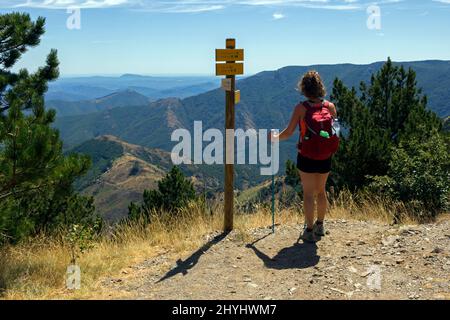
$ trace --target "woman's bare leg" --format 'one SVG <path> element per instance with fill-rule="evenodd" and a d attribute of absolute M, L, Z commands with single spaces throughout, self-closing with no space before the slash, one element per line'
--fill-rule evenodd
<path fill-rule="evenodd" d="M 315 174 L 307 173 L 300 171 L 300 175 L 303 188 L 303 202 L 305 218 L 305 221 L 309 229 L 312 229 L 314 224 L 314 201 L 316 189 Z"/>
<path fill-rule="evenodd" d="M 315 192 L 317 195 L 317 210 L 318 220 L 320 221 L 324 221 L 328 206 L 328 201 L 326 191 L 326 184 L 329 174 L 329 173 L 325 174 L 315 174 L 315 179 L 316 187 Z"/>

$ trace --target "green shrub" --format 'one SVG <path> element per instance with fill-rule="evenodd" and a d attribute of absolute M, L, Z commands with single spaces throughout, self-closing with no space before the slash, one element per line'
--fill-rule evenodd
<path fill-rule="evenodd" d="M 135 219 L 139 217 L 143 214 L 148 217 L 151 212 L 158 210 L 174 213 L 187 206 L 191 201 L 196 200 L 196 193 L 192 182 L 186 179 L 179 167 L 174 166 L 161 181 L 158 182 L 158 189 L 154 190 L 145 190 L 143 196 L 143 203 L 140 208 L 134 203 L 130 203 L 128 217 L 131 219 Z"/>
<path fill-rule="evenodd" d="M 387 175 L 371 177 L 372 181 L 370 185 L 370 189 L 375 192 L 382 192 L 390 197 L 404 202 L 407 206 L 411 208 L 411 213 L 416 216 L 419 220 L 425 220 L 435 217 L 440 211 L 448 209 L 449 203 L 450 181 L 450 151 L 448 138 L 444 138 L 442 135 L 436 134 L 425 141 L 421 141 L 417 138 L 401 142 L 398 147 L 392 148 L 392 156 Z"/>

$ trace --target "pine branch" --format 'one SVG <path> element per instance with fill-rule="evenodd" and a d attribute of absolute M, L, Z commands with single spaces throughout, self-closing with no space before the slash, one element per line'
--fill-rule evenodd
<path fill-rule="evenodd" d="M 0 195 L 0 200 L 6 199 L 7 198 L 13 195 L 18 195 L 27 193 L 33 191 L 38 190 L 45 187 L 49 187 L 58 185 L 58 183 L 47 183 L 49 184 L 44 184 L 36 186 L 31 188 L 20 190 L 16 190 L 1 194 Z"/>

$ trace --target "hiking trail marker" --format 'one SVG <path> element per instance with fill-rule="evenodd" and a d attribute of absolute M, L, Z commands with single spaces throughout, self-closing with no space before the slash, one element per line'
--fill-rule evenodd
<path fill-rule="evenodd" d="M 225 112 L 225 130 L 230 129 L 234 131 L 235 127 L 235 104 L 240 102 L 240 91 L 236 91 L 236 75 L 242 75 L 244 72 L 244 64 L 236 62 L 244 60 L 244 49 L 236 49 L 236 43 L 235 39 L 226 39 L 226 49 L 216 49 L 216 64 L 216 76 L 227 76 L 222 81 L 222 87 L 225 91 L 226 95 Z M 233 231 L 234 205 L 234 132 L 233 135 L 226 134 L 225 138 L 226 154 L 225 169 L 224 206 L 224 231 Z"/>
<path fill-rule="evenodd" d="M 231 91 L 231 79 L 227 78 L 223 79 L 222 78 L 221 85 L 222 89 L 226 91 Z"/>
<path fill-rule="evenodd" d="M 241 96 L 240 91 L 241 90 L 235 90 L 235 104 L 241 103 L 240 102 Z"/>

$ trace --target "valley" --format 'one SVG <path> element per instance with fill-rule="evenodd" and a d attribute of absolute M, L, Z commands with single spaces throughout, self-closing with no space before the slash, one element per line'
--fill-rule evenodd
<path fill-rule="evenodd" d="M 166 81 L 125 74 L 118 82 L 128 80 L 126 85 L 141 89 L 146 82 L 168 92 L 172 91 L 175 97 L 151 101 L 151 98 L 131 89 L 114 93 L 97 99 L 82 101 L 49 101 L 46 106 L 57 109 L 57 119 L 55 125 L 59 130 L 66 152 L 78 152 L 90 155 L 94 160 L 93 168 L 77 184 L 77 189 L 94 196 L 101 213 L 111 221 L 115 221 L 126 214 L 128 203 L 141 200 L 143 189 L 156 187 L 158 180 L 171 168 L 170 152 L 175 144 L 170 138 L 172 131 L 184 127 L 192 132 L 194 121 L 202 121 L 203 128 L 223 128 L 224 116 L 224 92 L 219 88 L 185 98 L 178 96 L 175 89 L 168 89 Z M 236 128 L 250 129 L 281 128 L 289 121 L 293 106 L 302 98 L 295 88 L 300 75 L 310 68 L 321 72 L 330 95 L 333 81 L 337 76 L 348 86 L 358 88 L 360 79 L 370 80 L 370 76 L 382 66 L 382 62 L 367 65 L 354 65 L 350 64 L 295 67 L 291 66 L 274 71 L 266 71 L 238 81 L 237 86 L 243 92 L 241 103 L 236 106 Z M 450 84 L 450 61 L 420 61 L 400 63 L 406 68 L 412 68 L 417 71 L 417 82 L 427 96 L 429 108 L 442 117 L 448 117 L 450 113 L 450 93 L 447 89 Z M 220 165 L 183 166 L 183 172 L 195 182 L 197 190 L 213 194 L 222 190 L 223 170 Z M 268 178 L 259 174 L 259 165 L 236 165 L 235 187 L 241 190 L 260 185 Z M 290 140 L 280 145 L 280 174 L 284 173 L 286 159 L 295 159 L 297 138 L 295 134 Z M 89 85 L 99 86 L 115 82 L 109 78 L 91 78 Z M 104 151 L 108 144 L 116 145 L 119 151 L 110 155 Z M 437 85 L 430 77 L 436 77 L 442 80 Z M 202 86 L 191 79 L 190 86 Z M 82 80 L 78 79 L 74 83 L 80 86 Z"/>

